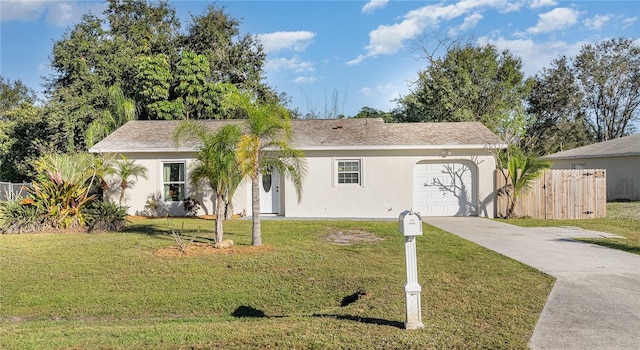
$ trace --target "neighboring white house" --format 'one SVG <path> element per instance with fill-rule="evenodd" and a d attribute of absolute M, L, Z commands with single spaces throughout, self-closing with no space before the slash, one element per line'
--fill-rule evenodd
<path fill-rule="evenodd" d="M 261 212 L 288 217 L 327 218 L 397 218 L 402 211 L 412 209 L 424 216 L 494 216 L 494 173 L 496 166 L 490 148 L 501 147 L 495 134 L 479 123 L 385 123 L 380 119 L 345 119 L 341 120 L 291 120 L 295 147 L 304 151 L 308 172 L 303 184 L 302 199 L 298 202 L 293 184 L 289 179 L 276 175 L 261 180 Z M 211 190 L 194 188 L 188 181 L 189 168 L 195 161 L 194 145 L 176 148 L 172 141 L 172 135 L 179 121 L 130 121 L 91 148 L 91 152 L 106 154 L 122 154 L 148 168 L 147 180 L 139 179 L 133 188 L 126 190 L 126 204 L 131 215 L 144 213 L 145 202 L 153 194 L 161 199 L 161 204 L 169 215 L 184 215 L 180 200 L 189 196 L 199 199 L 203 206 L 203 213 L 212 215 L 215 202 Z M 246 181 L 236 191 L 233 202 L 235 212 L 251 215 L 251 201 L 250 184 Z M 207 120 L 202 123 L 214 130 L 232 121 Z M 117 200 L 119 191 L 107 194 L 111 200 Z"/>
<path fill-rule="evenodd" d="M 640 134 L 636 134 L 581 147 L 542 157 L 553 161 L 552 169 L 606 169 L 607 201 L 620 200 L 640 200 Z"/>

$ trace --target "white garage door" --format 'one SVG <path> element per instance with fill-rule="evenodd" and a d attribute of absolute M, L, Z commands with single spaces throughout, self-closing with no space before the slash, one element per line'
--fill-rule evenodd
<path fill-rule="evenodd" d="M 413 210 L 424 216 L 463 216 L 476 215 L 476 192 L 474 184 L 476 177 L 474 167 L 461 163 L 452 162 L 450 163 L 417 163 L 414 169 L 414 177 L 413 191 L 414 195 Z"/>

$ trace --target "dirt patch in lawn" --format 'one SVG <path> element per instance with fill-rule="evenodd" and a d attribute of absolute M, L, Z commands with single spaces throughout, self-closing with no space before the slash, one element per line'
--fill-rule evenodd
<path fill-rule="evenodd" d="M 324 238 L 328 241 L 340 245 L 351 245 L 356 243 L 371 242 L 377 242 L 385 240 L 378 236 L 373 233 L 363 230 L 357 229 L 347 229 L 347 230 L 332 228 L 328 228 L 326 236 Z"/>
<path fill-rule="evenodd" d="M 240 245 L 229 248 L 222 249 L 214 248 L 211 244 L 205 243 L 196 243 L 194 242 L 187 247 L 183 253 L 177 246 L 173 246 L 160 249 L 154 251 L 153 255 L 163 257 L 190 256 L 196 256 L 218 254 L 252 254 L 270 252 L 274 250 L 272 246 L 268 245 L 255 246 L 245 245 Z"/>

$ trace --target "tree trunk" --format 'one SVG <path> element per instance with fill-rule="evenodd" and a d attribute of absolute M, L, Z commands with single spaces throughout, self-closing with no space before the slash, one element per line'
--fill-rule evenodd
<path fill-rule="evenodd" d="M 218 194 L 216 197 L 216 217 L 215 222 L 216 220 L 215 227 L 215 243 L 222 242 L 223 238 L 223 224 L 225 208 L 224 202 L 224 198 Z"/>
<path fill-rule="evenodd" d="M 121 192 L 119 198 L 119 206 L 122 207 L 122 202 L 124 198 L 125 192 L 125 188 L 121 187 Z"/>
<path fill-rule="evenodd" d="M 252 235 L 252 246 L 261 246 L 261 237 L 260 214 L 260 195 L 259 176 L 259 172 L 255 171 L 252 178 L 252 220 L 253 224 Z"/>
<path fill-rule="evenodd" d="M 228 191 L 225 191 L 223 199 L 224 203 L 224 214 L 225 220 L 232 220 L 233 218 L 233 199 L 229 197 Z"/>

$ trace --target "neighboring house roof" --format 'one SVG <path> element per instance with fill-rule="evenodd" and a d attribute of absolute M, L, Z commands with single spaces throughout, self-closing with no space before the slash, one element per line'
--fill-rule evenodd
<path fill-rule="evenodd" d="M 303 150 L 373 149 L 431 149 L 435 148 L 466 149 L 481 149 L 489 147 L 504 147 L 498 137 L 482 124 L 478 122 L 440 123 L 385 123 L 380 117 L 370 119 L 333 119 L 291 120 L 295 146 Z M 121 152 L 141 152 L 186 151 L 194 150 L 194 144 L 175 146 L 172 140 L 173 132 L 181 121 L 144 121 L 139 120 L 128 122 L 91 148 L 90 152 L 100 153 Z M 237 120 L 202 120 L 203 125 L 214 130 L 230 123 L 244 123 Z"/>
<path fill-rule="evenodd" d="M 627 136 L 594 144 L 581 147 L 545 156 L 541 158 L 550 160 L 561 159 L 594 158 L 608 157 L 631 156 L 640 155 L 640 134 L 635 134 L 633 135 Z"/>

